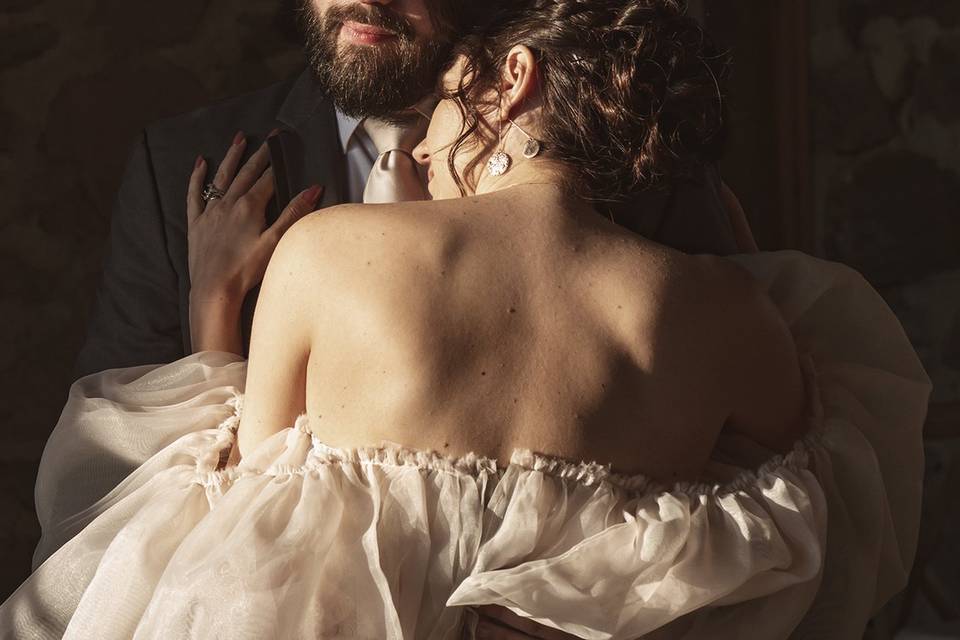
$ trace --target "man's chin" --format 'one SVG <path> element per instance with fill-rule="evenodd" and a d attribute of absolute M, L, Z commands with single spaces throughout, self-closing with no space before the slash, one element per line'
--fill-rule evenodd
<path fill-rule="evenodd" d="M 393 37 L 357 38 L 348 33 L 345 20 L 343 25 L 338 27 L 308 31 L 307 51 L 315 76 L 340 110 L 345 114 L 356 117 L 373 117 L 390 120 L 423 117 L 407 111 L 434 88 L 443 52 L 430 43 L 420 44 L 412 42 L 387 30 L 361 25 L 354 31 L 365 31 L 381 37 L 388 33 Z"/>
<path fill-rule="evenodd" d="M 359 44 L 343 40 L 336 43 L 335 63 L 339 65 L 358 65 L 362 68 L 368 68 L 372 65 L 389 64 L 391 57 L 400 54 L 395 41 L 387 41 L 374 44 Z"/>

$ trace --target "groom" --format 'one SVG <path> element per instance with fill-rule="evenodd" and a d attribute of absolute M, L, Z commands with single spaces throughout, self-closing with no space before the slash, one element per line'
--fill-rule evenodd
<path fill-rule="evenodd" d="M 256 148 L 267 132 L 279 127 L 280 133 L 268 141 L 277 195 L 266 216 L 269 225 L 288 199 L 313 183 L 325 188 L 319 207 L 364 200 L 364 192 L 373 191 L 371 169 L 379 158 L 364 117 L 387 119 L 431 93 L 440 67 L 458 35 L 495 10 L 496 3 L 520 0 L 491 0 L 481 3 L 458 0 L 300 0 L 308 66 L 298 78 L 148 126 L 136 141 L 114 207 L 109 250 L 86 338 L 75 367 L 75 377 L 111 368 L 173 361 L 191 353 L 186 208 L 187 185 L 197 152 L 219 162 L 230 138 L 239 130 L 248 135 L 247 152 Z M 722 188 L 713 168 L 702 185 L 676 185 L 673 190 L 636 204 L 617 221 L 656 241 L 688 252 L 726 254 L 737 252 L 736 242 L 721 201 Z M 244 340 L 247 345 L 257 288 L 245 300 L 242 316 Z M 338 48 L 338 39 L 348 38 L 355 47 Z"/>

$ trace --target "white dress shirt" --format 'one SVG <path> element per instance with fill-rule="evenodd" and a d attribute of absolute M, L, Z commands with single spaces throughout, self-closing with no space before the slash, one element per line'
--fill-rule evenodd
<path fill-rule="evenodd" d="M 361 125 L 360 120 L 346 115 L 337 110 L 336 113 L 340 140 L 347 164 L 347 174 L 348 198 L 350 203 L 362 203 L 366 183 L 374 163 L 379 155 L 378 150 Z"/>
<path fill-rule="evenodd" d="M 382 127 L 386 124 L 381 121 L 365 124 L 362 118 L 358 119 L 344 114 L 337 108 L 336 113 L 340 141 L 346 158 L 347 168 L 348 197 L 350 203 L 362 203 L 367 182 L 374 165 L 383 150 L 379 150 L 365 127 L 370 126 Z M 433 94 L 426 96 L 412 108 L 423 116 L 424 120 L 416 122 L 410 129 L 404 128 L 405 133 L 400 135 L 408 144 L 399 146 L 409 151 L 417 144 L 425 133 L 432 113 L 437 104 L 437 98 Z M 421 173 L 421 179 L 425 185 L 426 175 Z"/>

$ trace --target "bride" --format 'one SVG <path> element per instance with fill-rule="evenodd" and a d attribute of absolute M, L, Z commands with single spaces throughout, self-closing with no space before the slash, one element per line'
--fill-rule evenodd
<path fill-rule="evenodd" d="M 249 363 L 226 351 L 232 322 L 198 353 L 169 364 L 106 371 L 78 380 L 44 455 L 36 492 L 44 531 L 35 572 L 0 608 L 4 638 L 456 638 L 474 635 L 479 606 L 582 639 L 860 637 L 867 619 L 905 584 L 916 542 L 922 462 L 920 435 L 930 384 L 898 322 L 874 290 L 850 268 L 789 251 L 722 258 L 684 255 L 629 232 L 609 219 L 607 203 L 696 166 L 721 122 L 717 88 L 701 32 L 673 2 L 542 0 L 521 12 L 503 14 L 482 35 L 462 42 L 442 79 L 439 102 L 415 158 L 427 172 L 432 202 L 341 206 L 305 216 L 284 235 L 268 265 L 254 324 Z M 104 497 L 90 504 L 88 485 L 107 468 L 142 458 L 142 464 Z"/>

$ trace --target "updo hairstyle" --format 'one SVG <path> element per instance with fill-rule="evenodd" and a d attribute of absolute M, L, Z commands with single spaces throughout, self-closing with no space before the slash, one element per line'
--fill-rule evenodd
<path fill-rule="evenodd" d="M 717 159 L 725 127 L 723 82 L 729 69 L 729 56 L 719 53 L 696 20 L 688 16 L 685 0 L 515 0 L 493 12 L 487 23 L 461 40 L 453 53 L 466 57 L 463 78 L 454 90 L 441 91 L 443 98 L 456 98 L 466 124 L 449 157 L 450 171 L 464 194 L 463 180 L 454 167 L 454 156 L 468 141 L 491 150 L 497 142 L 497 128 L 483 118 L 483 100 L 498 94 L 501 74 L 510 49 L 517 44 L 529 47 L 538 61 L 542 112 L 538 136 L 545 156 L 567 164 L 577 194 L 590 200 L 616 202 L 670 179 L 694 175 L 704 162 Z M 470 173 L 483 158 L 478 157 L 466 170 Z"/>

